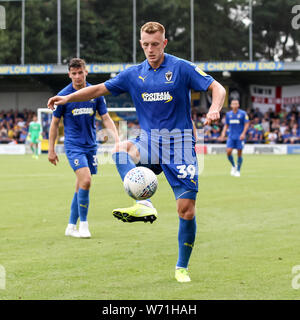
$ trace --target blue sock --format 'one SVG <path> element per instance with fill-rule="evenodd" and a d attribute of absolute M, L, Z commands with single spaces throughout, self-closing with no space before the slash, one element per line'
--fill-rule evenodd
<path fill-rule="evenodd" d="M 243 159 L 242 155 L 241 157 L 238 157 L 237 162 L 237 170 L 240 171 L 242 165 Z"/>
<path fill-rule="evenodd" d="M 69 220 L 69 224 L 73 224 L 76 225 L 79 216 L 78 209 L 77 194 L 75 191 L 74 196 L 71 204 L 71 208 Z"/>
<path fill-rule="evenodd" d="M 115 163 L 120 176 L 121 176 L 122 181 L 124 181 L 124 178 L 128 171 L 129 171 L 136 166 L 127 152 L 117 152 L 113 154 L 112 157 Z"/>
<path fill-rule="evenodd" d="M 227 157 L 230 162 L 231 163 L 234 168 L 235 166 L 235 164 L 234 159 L 232 155 L 228 155 Z"/>
<path fill-rule="evenodd" d="M 78 197 L 77 195 L 78 201 L 78 209 L 79 213 L 80 221 L 87 221 L 88 210 L 89 204 L 89 190 L 86 190 L 79 188 L 78 193 Z"/>
<path fill-rule="evenodd" d="M 178 235 L 179 253 L 178 260 L 176 266 L 177 267 L 187 268 L 194 243 L 196 235 L 196 220 L 195 216 L 192 220 L 186 220 L 179 217 L 179 228 Z"/>

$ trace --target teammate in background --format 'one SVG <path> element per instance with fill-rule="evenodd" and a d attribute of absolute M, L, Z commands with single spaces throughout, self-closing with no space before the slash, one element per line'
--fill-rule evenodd
<path fill-rule="evenodd" d="M 32 156 L 34 159 L 38 159 L 39 158 L 38 154 L 39 154 L 38 144 L 39 146 L 41 131 L 41 126 L 39 122 L 37 121 L 37 117 L 38 116 L 34 115 L 29 125 L 29 129 L 27 138 L 30 142 L 30 147 L 32 151 Z"/>
<path fill-rule="evenodd" d="M 230 106 L 232 110 L 226 113 L 226 118 L 224 127 L 221 135 L 219 139 L 224 141 L 227 130 L 229 129 L 228 137 L 227 142 L 227 157 L 232 166 L 231 175 L 236 177 L 240 177 L 240 172 L 243 160 L 242 153 L 242 149 L 243 151 L 245 137 L 249 126 L 249 119 L 247 113 L 244 111 L 239 109 L 240 105 L 238 99 L 232 99 Z M 237 165 L 236 167 L 232 153 L 233 149 L 237 149 Z"/>
<path fill-rule="evenodd" d="M 116 96 L 124 92 L 129 92 L 134 103 L 141 128 L 141 135 L 136 139 L 129 141 L 124 141 L 116 145 L 113 156 L 118 172 L 123 180 L 128 171 L 138 165 L 147 166 L 157 174 L 163 171 L 173 191 L 176 200 L 179 219 L 178 244 L 178 258 L 175 269 L 175 279 L 180 282 L 189 282 L 188 266 L 196 235 L 195 203 L 198 190 L 198 166 L 195 151 L 195 138 L 193 134 L 193 125 L 191 117 L 190 90 L 205 91 L 212 90 L 212 104 L 206 117 L 207 124 L 219 119 L 225 96 L 225 89 L 210 76 L 206 74 L 194 64 L 164 52 L 167 42 L 164 26 L 156 22 L 149 22 L 142 26 L 140 43 L 147 60 L 136 66 L 133 66 L 119 73 L 116 77 L 97 85 L 80 90 L 73 94 L 63 97 L 51 97 L 48 102 L 48 106 L 51 110 L 55 104 L 63 104 L 73 101 L 82 101 L 111 93 Z M 113 215 L 124 222 L 145 221 L 153 222 L 157 216 L 157 212 L 152 203 L 147 201 L 137 202 L 134 206 L 127 208 L 120 208 L 113 210 Z M 171 161 L 166 162 L 167 155 Z M 182 149 L 182 141 L 186 147 Z"/>
<path fill-rule="evenodd" d="M 65 231 L 65 235 L 74 237 L 91 238 L 87 219 L 89 204 L 89 192 L 91 185 L 91 176 L 97 173 L 97 149 L 95 120 L 96 110 L 102 118 L 103 125 L 113 133 L 117 143 L 118 137 L 117 130 L 114 123 L 108 114 L 105 99 L 101 97 L 94 99 L 87 99 L 83 102 L 71 102 L 60 105 L 54 110 L 49 135 L 49 144 L 48 159 L 52 164 L 56 165 L 59 160 L 55 150 L 55 143 L 58 133 L 59 124 L 61 117 L 63 117 L 65 138 L 64 143 L 66 155 L 70 165 L 74 171 L 76 176 L 75 191 L 71 206 L 69 223 Z M 57 94 L 61 97 L 72 93 L 82 88 L 91 86 L 86 80 L 87 72 L 84 59 L 73 58 L 70 62 L 68 66 L 69 71 L 68 75 L 72 82 Z M 79 230 L 75 227 L 79 218 L 80 219 Z"/>

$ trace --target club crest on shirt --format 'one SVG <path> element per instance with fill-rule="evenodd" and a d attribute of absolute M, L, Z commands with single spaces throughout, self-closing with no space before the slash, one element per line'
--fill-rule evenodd
<path fill-rule="evenodd" d="M 167 81 L 171 81 L 173 74 L 171 71 L 169 71 L 165 73 L 165 77 Z"/>

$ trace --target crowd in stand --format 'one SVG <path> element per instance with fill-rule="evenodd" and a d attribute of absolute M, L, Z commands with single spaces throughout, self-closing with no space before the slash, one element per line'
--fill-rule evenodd
<path fill-rule="evenodd" d="M 280 143 L 293 144 L 300 143 L 300 113 L 295 105 L 287 110 L 283 107 L 280 112 L 276 112 L 271 109 L 267 112 L 263 113 L 256 109 L 247 110 L 250 122 L 249 128 L 247 132 L 246 143 L 254 143 L 258 144 L 263 143 L 271 144 Z M 0 143 L 25 143 L 28 132 L 29 125 L 35 112 L 33 111 L 24 109 L 23 111 L 16 111 L 12 110 L 6 111 L 0 111 Z M 220 143 L 225 142 L 220 140 L 222 129 L 225 123 L 225 112 L 222 112 L 220 121 L 209 126 L 204 126 L 205 117 L 205 113 L 199 114 L 193 109 L 192 116 L 193 120 L 197 129 L 204 129 L 204 141 L 207 143 Z M 43 132 L 44 137 L 47 138 L 47 133 Z M 50 123 L 42 127 L 48 128 Z"/>
<path fill-rule="evenodd" d="M 0 143 L 25 143 L 28 132 L 29 125 L 31 121 L 34 114 L 34 111 L 24 109 L 23 111 L 10 110 L 8 111 L 0 111 Z"/>
<path fill-rule="evenodd" d="M 260 112 L 259 109 L 254 109 L 246 110 L 249 117 L 250 123 L 245 142 L 255 144 L 276 144 L 280 143 L 289 144 L 295 144 L 300 143 L 300 113 L 295 105 L 287 111 L 284 107 L 280 112 L 276 112 L 271 109 L 264 113 Z M 221 136 L 222 129 L 225 123 L 225 112 L 222 112 L 220 121 L 209 126 L 204 126 L 205 114 L 198 114 L 194 111 L 192 117 L 197 129 L 204 129 L 204 143 L 222 143 Z"/>

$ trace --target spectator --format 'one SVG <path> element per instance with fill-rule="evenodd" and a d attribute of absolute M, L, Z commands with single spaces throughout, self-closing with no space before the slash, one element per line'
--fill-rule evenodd
<path fill-rule="evenodd" d="M 281 134 L 279 129 L 277 129 L 273 132 L 275 132 L 277 136 L 277 143 L 283 143 L 283 139 L 282 134 Z"/>
<path fill-rule="evenodd" d="M 298 119 L 299 114 L 298 116 L 298 114 L 297 107 L 294 105 L 288 113 L 286 118 L 290 121 L 293 118 L 297 123 Z"/>
<path fill-rule="evenodd" d="M 24 144 L 26 141 L 26 140 L 28 133 L 26 129 L 24 128 L 20 131 L 19 140 L 18 138 L 18 143 Z"/>
<path fill-rule="evenodd" d="M 275 144 L 277 143 L 277 139 L 278 137 L 276 132 L 274 131 L 270 131 L 272 132 L 269 132 L 268 136 L 269 144 Z"/>
<path fill-rule="evenodd" d="M 292 135 L 289 129 L 287 128 L 286 128 L 283 135 L 282 134 L 283 142 L 283 143 L 287 143 L 286 144 L 290 143 L 290 139 L 292 136 Z"/>
<path fill-rule="evenodd" d="M 278 118 L 272 118 L 271 121 L 270 129 L 272 130 L 279 129 L 280 129 L 280 119 Z"/>
<path fill-rule="evenodd" d="M 279 127 L 281 134 L 284 134 L 285 131 L 287 131 L 285 130 L 289 128 L 288 123 L 288 121 L 287 120 L 283 120 L 282 124 L 281 122 Z"/>
<path fill-rule="evenodd" d="M 291 131 L 290 143 L 293 144 L 298 143 L 300 142 L 300 138 L 298 130 L 298 125 L 296 124 L 294 124 Z"/>
<path fill-rule="evenodd" d="M 256 124 L 258 125 L 254 125 L 255 132 L 254 135 L 254 143 L 262 143 L 264 142 L 263 137 L 263 130 L 260 124 Z"/>
<path fill-rule="evenodd" d="M 258 109 L 260 108 L 256 108 L 253 116 L 255 117 L 253 118 L 259 118 L 259 119 L 261 122 L 264 116 L 263 113 Z"/>
<path fill-rule="evenodd" d="M 3 143 L 9 142 L 8 133 L 7 129 L 4 123 L 3 124 L 4 120 L 0 125 L 0 142 Z"/>
<path fill-rule="evenodd" d="M 262 126 L 264 132 L 269 132 L 270 130 L 270 124 L 268 119 L 264 118 L 262 118 L 261 126 Z"/>
<path fill-rule="evenodd" d="M 272 108 L 269 108 L 267 112 L 268 118 L 270 119 L 274 119 L 278 118 L 278 117 L 275 112 Z"/>
<path fill-rule="evenodd" d="M 288 113 L 287 112 L 285 108 L 282 108 L 280 112 L 279 113 L 279 117 L 281 121 L 285 120 L 287 116 Z"/>
<path fill-rule="evenodd" d="M 256 131 L 254 127 L 254 124 L 252 123 L 250 123 L 247 133 L 246 138 L 247 143 L 253 143 L 255 142 L 254 138 Z"/>
<path fill-rule="evenodd" d="M 212 139 L 211 134 L 212 136 L 211 132 L 212 128 L 210 125 L 206 125 L 204 128 L 204 142 L 207 143 L 211 143 Z"/>
<path fill-rule="evenodd" d="M 211 133 L 211 141 L 212 143 L 216 143 L 218 140 L 220 136 L 221 132 L 221 128 L 216 124 L 212 126 Z"/>
<path fill-rule="evenodd" d="M 8 138 L 11 140 L 9 141 L 13 140 L 14 136 L 14 131 L 12 125 L 13 124 L 8 123 L 8 134 L 7 132 Z"/>

